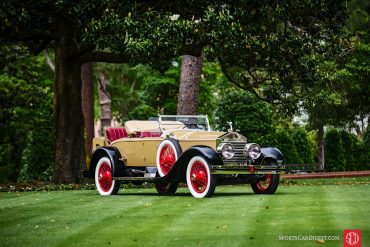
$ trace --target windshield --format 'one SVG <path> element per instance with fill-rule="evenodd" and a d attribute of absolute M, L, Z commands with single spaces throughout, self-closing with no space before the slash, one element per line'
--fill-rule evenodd
<path fill-rule="evenodd" d="M 159 123 L 161 130 L 178 129 L 191 129 L 200 130 L 211 131 L 207 115 L 192 115 L 188 116 L 182 115 L 160 115 L 159 118 Z"/>

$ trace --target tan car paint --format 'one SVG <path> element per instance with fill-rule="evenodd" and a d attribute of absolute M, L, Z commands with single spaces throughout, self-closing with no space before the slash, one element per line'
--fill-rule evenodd
<path fill-rule="evenodd" d="M 173 130 L 165 132 L 166 138 L 158 137 L 136 138 L 122 138 L 115 141 L 110 144 L 118 149 L 127 166 L 156 166 L 156 157 L 159 144 L 165 139 L 170 137 L 178 139 L 183 152 L 189 148 L 196 145 L 204 145 L 216 149 L 216 139 L 226 133 L 225 132 L 211 131 L 187 130 Z M 98 144 L 101 147 L 107 144 L 103 137 L 98 137 L 93 140 L 94 149 L 96 149 Z"/>

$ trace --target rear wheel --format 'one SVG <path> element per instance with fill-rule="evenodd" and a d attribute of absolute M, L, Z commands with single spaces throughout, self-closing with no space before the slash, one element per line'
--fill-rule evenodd
<path fill-rule="evenodd" d="M 257 182 L 251 184 L 251 186 L 253 190 L 256 194 L 274 194 L 278 186 L 279 182 L 280 175 L 278 174 L 266 174 L 264 179 Z"/>
<path fill-rule="evenodd" d="M 120 187 L 120 182 L 113 179 L 112 165 L 110 159 L 107 157 L 102 157 L 98 162 L 96 166 L 95 173 L 95 184 L 98 191 L 100 195 L 105 195 L 103 196 L 117 194 L 118 191 Z"/>
<path fill-rule="evenodd" d="M 160 195 L 166 195 L 173 194 L 177 191 L 178 185 L 177 183 L 157 183 L 156 182 L 155 187 L 157 191 Z"/>
<path fill-rule="evenodd" d="M 194 156 L 190 161 L 187 168 L 186 175 L 187 185 L 192 195 L 196 198 L 211 197 L 214 192 L 216 184 L 216 179 L 211 173 L 211 169 L 209 164 L 203 157 L 199 156 Z"/>
<path fill-rule="evenodd" d="M 169 139 L 165 139 L 167 140 L 162 141 L 159 146 L 157 152 L 156 160 L 158 172 L 161 177 L 162 177 L 168 174 L 174 165 L 181 153 L 181 148 L 178 144 L 178 143 L 173 140 Z"/>

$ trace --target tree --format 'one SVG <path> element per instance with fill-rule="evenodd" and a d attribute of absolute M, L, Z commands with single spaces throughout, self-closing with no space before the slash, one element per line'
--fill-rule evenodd
<path fill-rule="evenodd" d="M 250 91 L 261 99 L 280 106 L 281 113 L 292 115 L 304 111 L 309 117 L 311 125 L 318 130 L 318 170 L 324 170 L 324 126 L 330 124 L 337 125 L 343 125 L 354 120 L 356 115 L 367 111 L 361 110 L 368 100 L 367 84 L 356 82 L 347 83 L 341 79 L 340 73 L 346 57 L 352 50 L 344 38 L 344 29 L 348 14 L 346 1 L 326 2 L 319 2 L 309 1 L 305 3 L 311 8 L 304 8 L 297 2 L 285 2 L 278 6 L 279 11 L 268 5 L 258 9 L 251 6 L 251 14 L 258 17 L 247 25 L 242 25 L 234 19 L 230 20 L 233 24 L 228 30 L 221 30 L 230 33 L 224 41 L 224 46 L 219 45 L 213 47 L 217 54 L 223 54 L 220 59 L 224 73 L 235 85 Z M 251 23 L 264 29 L 263 33 L 258 32 Z M 261 21 L 259 16 L 270 16 Z M 220 51 L 228 49 L 224 54 Z M 240 13 L 246 10 L 241 8 Z M 244 38 L 247 33 L 248 39 Z M 216 18 L 215 23 L 219 25 Z"/>
<path fill-rule="evenodd" d="M 99 132 L 102 137 L 105 133 L 103 131 L 105 127 L 107 127 L 111 126 L 112 118 L 111 96 L 111 95 L 108 91 L 109 82 L 106 77 L 104 71 L 99 71 L 98 80 L 99 83 L 98 88 L 99 101 L 100 109 L 100 120 L 101 126 Z"/>
<path fill-rule="evenodd" d="M 139 61 L 165 64 L 169 57 L 174 55 L 176 48 L 184 44 L 184 36 L 191 25 L 191 21 L 173 22 L 168 18 L 171 14 L 170 10 L 178 11 L 176 5 L 162 5 L 150 2 L 142 2 L 118 3 L 114 1 L 86 1 L 72 2 L 67 0 L 63 1 L 30 1 L 26 3 L 17 1 L 8 0 L 1 3 L 0 14 L 0 44 L 5 45 L 14 45 L 11 47 L 25 47 L 27 51 L 36 54 L 48 47 L 53 47 L 55 54 L 54 113 L 55 145 L 55 166 L 54 181 L 58 183 L 76 182 L 80 174 L 80 170 L 84 168 L 84 148 L 83 115 L 81 107 L 81 65 L 87 62 L 99 61 L 104 62 L 126 62 Z"/>
<path fill-rule="evenodd" d="M 286 1 L 282 2 L 228 1 L 161 1 L 119 2 L 111 0 L 103 1 L 89 1 L 85 0 L 76 2 L 68 0 L 54 1 L 41 1 L 31 0 L 26 3 L 14 0 L 2 1 L 0 8 L 0 45 L 27 48 L 26 52 L 38 53 L 48 47 L 53 47 L 55 54 L 54 114 L 55 142 L 55 182 L 75 182 L 84 164 L 84 149 L 83 118 L 81 106 L 81 65 L 87 62 L 124 62 L 147 63 L 163 70 L 172 58 L 183 54 L 199 56 L 204 47 L 209 45 L 212 55 L 222 63 L 224 72 L 230 74 L 236 68 L 243 69 L 248 79 L 247 88 L 256 87 L 263 82 L 265 95 L 272 100 L 278 93 L 287 98 L 301 72 L 311 68 L 296 62 L 313 49 L 319 48 L 321 52 L 325 51 L 320 42 L 332 38 L 330 30 L 341 24 L 344 3 L 340 1 L 333 1 L 327 4 L 319 1 Z M 302 84 L 310 84 L 310 79 Z"/>
<path fill-rule="evenodd" d="M 182 58 L 181 74 L 180 81 L 178 101 L 177 108 L 177 115 L 196 115 L 198 112 L 198 105 L 199 87 L 201 79 L 202 66 L 204 58 L 204 52 L 202 55 L 198 57 L 189 55 L 184 55 Z"/>
<path fill-rule="evenodd" d="M 51 171 L 52 161 L 53 134 L 52 127 L 52 80 L 53 76 L 50 70 L 46 66 L 45 60 L 43 56 L 35 57 L 24 57 L 6 65 L 0 72 L 0 162 L 0 181 L 17 181 L 21 176 L 21 180 L 41 179 L 40 175 L 47 170 Z"/>
<path fill-rule="evenodd" d="M 82 105 L 85 127 L 85 149 L 87 153 L 86 156 L 86 160 L 89 162 L 92 149 L 92 141 L 94 137 L 95 133 L 94 128 L 94 102 L 93 69 L 93 63 L 84 63 L 81 68 L 82 92 L 81 97 L 82 95 Z"/>

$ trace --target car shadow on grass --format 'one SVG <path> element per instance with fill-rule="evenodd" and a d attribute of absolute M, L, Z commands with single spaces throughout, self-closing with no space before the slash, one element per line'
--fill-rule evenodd
<path fill-rule="evenodd" d="M 189 192 L 179 192 L 174 194 L 162 195 L 159 194 L 154 192 L 126 192 L 128 193 L 122 192 L 117 192 L 119 193 L 115 196 L 145 196 L 166 197 L 192 197 L 191 193 Z M 214 197 L 230 197 L 251 196 L 270 196 L 291 195 L 296 193 L 292 192 L 294 193 L 279 192 L 275 194 L 271 195 L 258 195 L 252 192 L 216 192 L 211 196 Z"/>

